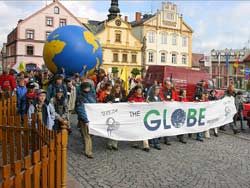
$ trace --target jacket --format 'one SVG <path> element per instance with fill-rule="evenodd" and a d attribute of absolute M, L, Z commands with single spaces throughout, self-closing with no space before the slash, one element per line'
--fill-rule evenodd
<path fill-rule="evenodd" d="M 27 91 L 27 89 L 24 85 L 23 87 L 18 86 L 17 89 L 16 93 L 17 97 L 17 108 L 20 113 L 21 109 L 21 102 L 22 98 L 26 95 Z"/>
<path fill-rule="evenodd" d="M 55 97 L 53 97 L 50 102 L 50 104 L 54 107 L 55 111 L 55 119 L 57 119 L 61 118 L 65 120 L 69 120 L 68 107 L 68 103 L 67 99 L 63 98 L 60 100 Z"/>
<path fill-rule="evenodd" d="M 135 92 L 129 99 L 128 97 L 128 101 L 131 102 L 145 102 L 145 98 L 142 96 L 137 96 Z"/>
<path fill-rule="evenodd" d="M 89 121 L 87 117 L 86 111 L 85 110 L 85 106 L 83 106 L 87 103 L 96 103 L 96 99 L 95 94 L 94 96 L 92 92 L 88 92 L 88 93 L 82 91 L 82 93 L 81 91 L 78 97 L 77 96 L 75 110 L 78 116 L 78 120 L 83 121 L 83 123 L 88 123 Z"/>
<path fill-rule="evenodd" d="M 4 74 L 0 76 L 0 86 L 2 90 L 14 91 L 12 90 L 16 89 L 16 81 L 14 76 L 10 74 L 9 75 L 5 74 Z"/>
<path fill-rule="evenodd" d="M 157 96 L 150 96 L 148 99 L 149 102 L 161 102 L 162 100 L 160 96 L 159 95 Z"/>
<path fill-rule="evenodd" d="M 63 90 L 63 96 L 67 96 L 67 88 L 65 84 L 58 85 L 53 83 L 54 84 L 50 84 L 48 87 L 47 93 L 46 96 L 47 102 L 49 103 L 51 99 L 52 98 L 56 96 L 56 91 L 59 87 L 60 88 Z"/>
<path fill-rule="evenodd" d="M 43 107 L 44 110 L 42 110 L 43 121 L 42 122 L 48 129 L 53 130 L 54 123 L 56 114 L 54 107 L 50 104 L 44 104 Z M 37 116 L 37 103 L 33 104 L 32 103 L 29 107 L 28 112 L 28 121 L 30 125 L 32 120 L 32 115 L 34 112 Z"/>
<path fill-rule="evenodd" d="M 68 88 L 68 92 L 67 93 L 68 97 L 68 101 L 69 111 L 73 111 L 75 109 L 75 105 L 77 94 L 77 90 L 75 86 L 71 87 L 73 88 Z"/>

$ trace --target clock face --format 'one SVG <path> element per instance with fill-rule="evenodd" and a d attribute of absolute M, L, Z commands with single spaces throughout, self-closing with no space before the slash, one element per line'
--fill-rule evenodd
<path fill-rule="evenodd" d="M 118 27 L 119 26 L 121 25 L 121 21 L 120 20 L 116 20 L 115 23 Z"/>

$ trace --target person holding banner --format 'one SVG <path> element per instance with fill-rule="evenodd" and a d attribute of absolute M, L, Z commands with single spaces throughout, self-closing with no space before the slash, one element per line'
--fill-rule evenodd
<path fill-rule="evenodd" d="M 134 92 L 132 96 L 129 99 L 128 97 L 128 101 L 133 103 L 134 102 L 145 102 L 145 99 L 143 95 L 143 90 L 141 86 L 142 85 L 136 85 L 134 88 Z M 148 140 L 144 140 L 143 143 L 143 150 L 147 152 L 151 151 L 150 150 L 149 143 L 148 145 Z M 136 148 L 140 147 L 138 145 L 138 142 L 133 142 L 133 143 L 132 147 Z"/>
<path fill-rule="evenodd" d="M 92 141 L 91 136 L 89 133 L 89 122 L 85 109 L 84 105 L 87 103 L 96 103 L 96 98 L 91 91 L 91 86 L 89 82 L 83 82 L 80 86 L 80 91 L 79 95 L 76 100 L 76 103 L 75 110 L 78 116 L 79 125 L 81 129 L 81 131 L 85 145 L 85 153 L 86 157 L 91 159 L 93 158 L 92 145 Z"/>
<path fill-rule="evenodd" d="M 170 81 L 166 81 L 165 80 L 164 85 L 160 91 L 160 96 L 163 101 L 174 101 L 175 98 L 173 97 L 177 97 L 176 91 L 174 94 L 173 90 L 172 85 Z M 171 143 L 169 141 L 168 137 L 164 137 L 164 143 L 167 145 L 171 145 Z"/>
<path fill-rule="evenodd" d="M 123 94 L 121 89 L 121 85 L 119 84 L 115 84 L 111 91 L 111 93 L 107 95 L 105 99 L 104 98 L 104 103 L 115 103 L 126 102 L 126 99 Z M 109 150 L 113 150 L 117 151 L 118 149 L 118 141 L 110 139 L 108 139 L 107 146 L 107 147 Z"/>
<path fill-rule="evenodd" d="M 208 101 L 214 101 L 219 99 L 216 97 L 216 90 L 214 89 L 210 91 L 210 94 L 208 99 L 210 100 Z M 214 128 L 213 130 L 214 132 L 214 136 L 217 137 L 218 137 L 218 128 Z"/>
<path fill-rule="evenodd" d="M 147 102 L 161 102 L 162 100 L 160 96 L 160 88 L 159 86 L 155 86 L 153 91 L 153 95 L 149 96 L 147 100 L 149 101 Z M 155 138 L 150 140 L 149 141 L 152 146 L 153 147 L 158 150 L 161 150 L 159 138 Z"/>
<path fill-rule="evenodd" d="M 234 97 L 235 99 L 236 95 L 236 92 L 234 88 L 234 84 L 232 81 L 229 86 L 228 87 L 228 88 L 225 92 L 225 96 Z M 228 125 L 232 128 L 232 129 L 235 135 L 236 134 L 240 133 L 241 132 L 237 129 L 236 122 L 237 115 L 234 116 L 234 121 Z M 221 125 L 220 130 L 225 131 L 225 125 L 223 126 L 222 127 Z"/>

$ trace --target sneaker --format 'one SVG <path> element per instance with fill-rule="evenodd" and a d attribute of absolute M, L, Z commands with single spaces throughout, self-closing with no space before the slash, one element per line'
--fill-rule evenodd
<path fill-rule="evenodd" d="M 114 146 L 112 146 L 112 149 L 116 151 L 118 151 L 118 148 Z"/>
<path fill-rule="evenodd" d="M 85 156 L 89 159 L 93 159 L 93 157 L 94 156 L 90 155 L 85 154 Z"/>
<path fill-rule="evenodd" d="M 213 134 L 215 135 L 213 136 L 218 137 L 218 134 L 216 133 Z"/>
<path fill-rule="evenodd" d="M 150 151 L 150 148 L 143 148 L 143 151 L 148 152 Z"/>
<path fill-rule="evenodd" d="M 240 133 L 240 131 L 236 129 L 232 131 L 234 132 L 232 133 L 236 134 Z"/>
<path fill-rule="evenodd" d="M 155 149 L 160 150 L 161 150 L 161 147 L 159 146 L 155 146 Z"/>
<path fill-rule="evenodd" d="M 184 140 L 182 139 L 178 141 L 182 143 L 184 144 L 188 143 Z"/>
<path fill-rule="evenodd" d="M 219 130 L 224 131 L 226 131 L 225 127 L 220 127 Z"/>

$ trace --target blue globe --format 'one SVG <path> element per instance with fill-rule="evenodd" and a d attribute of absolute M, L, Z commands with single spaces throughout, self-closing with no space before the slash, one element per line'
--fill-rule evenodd
<path fill-rule="evenodd" d="M 185 122 L 186 118 L 186 113 L 185 111 L 181 109 L 178 109 L 174 111 L 171 116 L 171 120 L 172 124 L 175 128 L 179 128 L 183 126 Z"/>
<path fill-rule="evenodd" d="M 66 76 L 71 77 L 76 72 L 82 76 L 86 71 L 93 72 L 95 69 L 100 67 L 102 63 L 102 49 L 100 43 L 96 40 L 94 36 L 90 31 L 83 27 L 71 25 L 67 25 L 69 26 L 64 26 L 59 28 L 55 30 L 49 35 L 44 47 L 43 51 L 43 55 L 44 61 L 49 70 L 55 74 L 61 73 L 64 68 Z"/>

